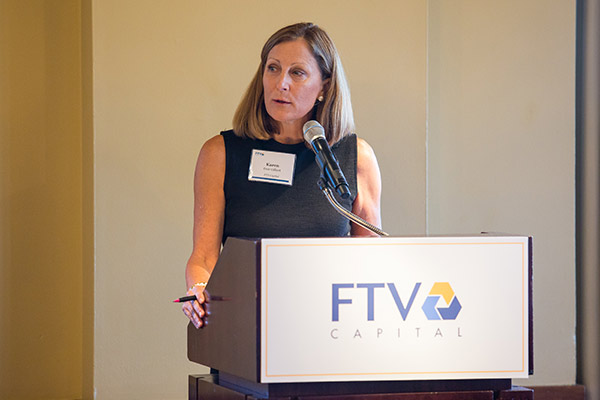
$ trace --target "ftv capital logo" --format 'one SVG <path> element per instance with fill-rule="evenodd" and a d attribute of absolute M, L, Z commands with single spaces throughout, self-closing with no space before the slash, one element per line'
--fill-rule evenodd
<path fill-rule="evenodd" d="M 340 290 L 361 289 L 367 300 L 367 321 L 375 321 L 375 291 L 378 289 L 383 289 L 387 288 L 401 316 L 402 320 L 406 320 L 421 287 L 422 283 L 417 281 L 414 286 L 412 292 L 408 298 L 408 302 L 404 303 L 399 294 L 394 283 L 336 283 L 332 284 L 332 321 L 340 321 L 340 305 L 346 304 L 350 306 L 353 302 L 351 297 L 341 297 Z M 455 320 L 457 317 L 462 307 L 452 288 L 448 282 L 436 282 L 433 286 L 425 300 L 421 308 L 428 320 Z M 444 299 L 446 307 L 438 306 L 441 297 Z"/>
<path fill-rule="evenodd" d="M 423 304 L 422 309 L 428 320 L 455 320 L 462 307 L 452 288 L 448 282 L 436 282 L 430 291 L 428 296 Z M 447 307 L 438 307 L 439 299 L 443 298 Z"/>

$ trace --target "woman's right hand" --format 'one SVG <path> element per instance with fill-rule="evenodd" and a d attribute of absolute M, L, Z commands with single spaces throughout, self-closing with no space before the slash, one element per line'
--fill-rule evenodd
<path fill-rule="evenodd" d="M 198 300 L 181 305 L 183 311 L 196 328 L 203 328 L 207 323 L 207 318 L 210 313 L 208 308 L 210 300 L 208 293 L 204 290 L 219 257 L 223 235 L 225 197 L 223 188 L 226 164 L 226 153 L 224 140 L 221 135 L 217 135 L 205 143 L 198 157 L 194 179 L 194 214 L 193 247 L 192 253 L 186 265 L 186 283 L 190 289 L 187 294 L 196 296 Z"/>
<path fill-rule="evenodd" d="M 187 293 L 188 296 L 196 295 L 197 300 L 186 302 L 181 306 L 184 313 L 194 325 L 198 329 L 205 327 L 207 324 L 207 320 L 210 313 L 209 307 L 210 299 L 210 295 L 204 288 L 204 286 L 193 286 Z"/>

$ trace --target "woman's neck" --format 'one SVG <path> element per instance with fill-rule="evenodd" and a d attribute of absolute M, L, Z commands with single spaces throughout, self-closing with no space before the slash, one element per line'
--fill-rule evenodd
<path fill-rule="evenodd" d="M 304 141 L 302 129 L 303 123 L 301 120 L 300 122 L 286 123 L 278 123 L 278 133 L 273 136 L 273 139 L 278 142 L 284 144 L 295 144 L 300 143 Z"/>

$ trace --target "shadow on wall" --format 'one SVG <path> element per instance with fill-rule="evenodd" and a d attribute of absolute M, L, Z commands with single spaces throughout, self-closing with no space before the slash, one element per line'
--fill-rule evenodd
<path fill-rule="evenodd" d="M 3 61 L 0 72 L 0 366 L 0 398 L 81 398 L 81 124 L 80 5 L 75 1 L 61 3 L 8 1 L 0 2 L 0 57 Z M 32 379 L 32 371 L 40 372 Z"/>

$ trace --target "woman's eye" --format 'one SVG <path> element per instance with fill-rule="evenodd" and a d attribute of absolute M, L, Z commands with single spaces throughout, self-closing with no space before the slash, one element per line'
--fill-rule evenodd
<path fill-rule="evenodd" d="M 296 70 L 292 71 L 292 73 L 294 76 L 300 77 L 303 77 L 305 74 L 306 73 L 302 70 Z"/>
<path fill-rule="evenodd" d="M 267 71 L 272 72 L 273 72 L 277 71 L 278 67 L 276 65 L 272 64 L 267 66 Z"/>

